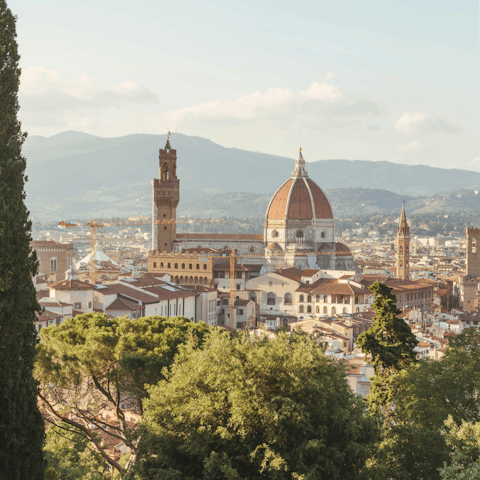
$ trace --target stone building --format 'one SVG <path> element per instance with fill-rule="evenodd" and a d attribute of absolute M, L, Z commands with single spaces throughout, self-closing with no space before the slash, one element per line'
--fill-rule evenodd
<path fill-rule="evenodd" d="M 65 279 L 65 272 L 69 269 L 72 263 L 73 251 L 73 245 L 61 243 L 53 240 L 42 241 L 38 240 L 30 243 L 31 248 L 36 252 L 39 263 L 39 275 L 48 275 L 53 281 Z"/>
<path fill-rule="evenodd" d="M 465 275 L 460 275 L 459 280 L 460 300 L 462 308 L 467 311 L 471 311 L 480 308 L 479 302 L 480 296 L 480 228 L 466 227 L 466 270 Z"/>
<path fill-rule="evenodd" d="M 160 178 L 153 181 L 153 216 L 154 222 L 152 248 L 149 253 L 148 272 L 168 273 L 176 283 L 191 285 L 211 285 L 215 262 L 207 258 L 218 256 L 220 251 L 234 249 L 236 254 L 241 256 L 239 263 L 246 265 L 260 265 L 264 267 L 259 274 L 288 268 L 313 268 L 329 270 L 355 270 L 353 254 L 346 245 L 335 241 L 335 221 L 332 209 L 326 196 L 319 186 L 309 177 L 305 167 L 305 162 L 300 149 L 292 176 L 277 190 L 270 203 L 266 213 L 264 235 L 250 234 L 232 234 L 176 233 L 176 208 L 180 199 L 179 180 L 176 175 L 177 156 L 168 139 L 165 147 L 159 153 Z M 188 270 L 191 263 L 193 272 Z"/>

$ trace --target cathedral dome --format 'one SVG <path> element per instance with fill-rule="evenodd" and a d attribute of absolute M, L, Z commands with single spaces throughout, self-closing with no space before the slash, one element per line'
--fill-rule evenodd
<path fill-rule="evenodd" d="M 291 177 L 277 190 L 270 203 L 267 211 L 266 220 L 300 220 L 323 219 L 333 219 L 333 215 L 331 207 L 328 200 L 322 190 L 314 181 L 309 178 L 305 168 L 305 162 L 300 150 L 296 163 L 296 167 Z"/>

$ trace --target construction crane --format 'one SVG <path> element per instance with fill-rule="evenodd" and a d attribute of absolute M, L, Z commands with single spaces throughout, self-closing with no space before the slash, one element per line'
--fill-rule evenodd
<path fill-rule="evenodd" d="M 141 219 L 135 220 L 126 220 L 116 219 L 102 220 L 96 219 L 84 222 L 85 223 L 69 223 L 65 221 L 61 221 L 57 224 L 59 228 L 89 227 L 90 233 L 90 252 L 91 256 L 90 261 L 90 282 L 92 285 L 96 283 L 96 263 L 94 258 L 96 247 L 96 239 L 97 229 L 106 227 L 131 226 L 152 225 L 152 223 L 159 224 L 187 224 L 210 223 L 224 223 L 228 222 L 227 220 L 209 219 L 197 219 L 193 220 L 187 219 L 180 219 L 176 220 L 172 219 L 157 220 L 153 222 L 151 218 Z"/>

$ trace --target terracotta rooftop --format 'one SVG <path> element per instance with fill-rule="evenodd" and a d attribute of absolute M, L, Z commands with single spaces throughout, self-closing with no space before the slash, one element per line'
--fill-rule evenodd
<path fill-rule="evenodd" d="M 276 192 L 271 201 L 267 211 L 267 220 L 276 220 L 311 219 L 315 218 L 322 219 L 333 219 L 333 215 L 331 207 L 324 193 L 317 184 L 307 177 L 295 177 L 287 180 Z"/>
<path fill-rule="evenodd" d="M 94 285 L 78 280 L 61 280 L 47 286 L 48 288 L 52 288 L 58 290 L 93 290 L 95 289 Z"/>
<path fill-rule="evenodd" d="M 274 273 L 298 282 L 301 283 L 301 279 L 303 272 L 301 269 L 296 268 L 292 267 L 287 269 L 275 271 Z"/>
<path fill-rule="evenodd" d="M 144 304 L 150 304 L 159 302 L 155 296 L 128 286 L 126 282 L 120 281 L 122 282 L 109 284 L 104 286 L 106 288 L 97 288 L 96 293 L 104 295 L 120 294 L 127 297 L 134 299 L 143 303 Z M 148 291 L 148 288 L 144 289 Z"/>
<path fill-rule="evenodd" d="M 181 290 L 172 292 L 161 287 L 149 287 L 145 289 L 145 290 L 156 295 L 159 299 L 156 301 L 169 300 L 179 298 L 195 296 L 198 296 L 198 294 L 192 291 L 188 290 L 189 291 Z"/>
<path fill-rule="evenodd" d="M 124 299 L 120 298 L 116 298 L 105 310 L 109 310 L 132 311 L 138 311 L 143 309 L 142 305 L 135 304 Z"/>

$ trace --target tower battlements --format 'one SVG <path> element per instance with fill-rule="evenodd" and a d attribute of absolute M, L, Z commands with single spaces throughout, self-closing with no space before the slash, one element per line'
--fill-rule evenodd
<path fill-rule="evenodd" d="M 472 227 L 466 227 L 466 234 L 469 235 L 480 235 L 480 228 Z"/>
<path fill-rule="evenodd" d="M 174 149 L 159 149 L 159 159 L 161 160 L 169 158 L 172 159 L 176 158 L 176 150 Z"/>

